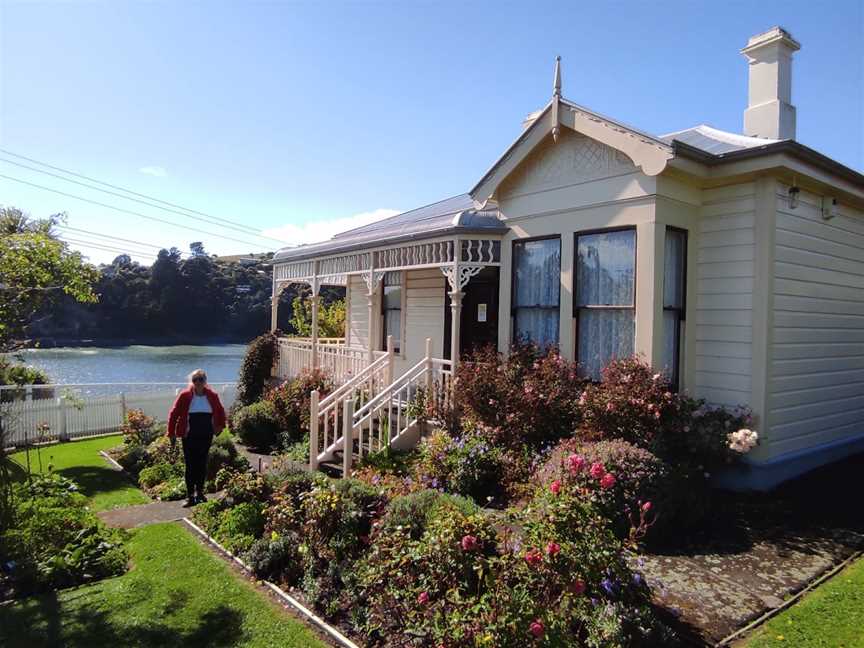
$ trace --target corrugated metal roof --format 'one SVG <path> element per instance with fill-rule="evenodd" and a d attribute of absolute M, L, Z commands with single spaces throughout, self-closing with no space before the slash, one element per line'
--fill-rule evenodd
<path fill-rule="evenodd" d="M 508 229 L 499 218 L 496 207 L 477 211 L 474 207 L 474 202 L 467 193 L 447 199 L 357 228 L 340 233 L 327 241 L 294 247 L 280 249 L 273 258 L 277 262 L 351 251 L 374 245 L 384 245 L 401 241 L 429 238 L 447 233 L 472 232 L 503 233 Z"/>
<path fill-rule="evenodd" d="M 756 148 L 773 144 L 781 140 L 753 137 L 727 132 L 703 124 L 695 127 L 664 135 L 660 139 L 670 144 L 674 141 L 678 141 L 714 155 L 721 155 L 732 152 Z"/>

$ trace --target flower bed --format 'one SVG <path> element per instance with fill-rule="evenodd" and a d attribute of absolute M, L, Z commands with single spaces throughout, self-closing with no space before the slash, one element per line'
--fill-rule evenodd
<path fill-rule="evenodd" d="M 52 474 L 32 477 L 14 488 L 11 525 L 0 532 L 0 580 L 14 597 L 45 590 L 67 587 L 123 573 L 127 568 L 128 555 L 123 545 L 124 535 L 120 530 L 106 528 L 86 506 L 86 499 L 71 480 Z"/>
<path fill-rule="evenodd" d="M 123 429 L 124 441 L 123 445 L 110 451 L 109 455 L 136 479 L 141 489 L 152 497 L 162 500 L 178 500 L 186 497 L 181 441 L 173 445 L 164 432 L 164 426 L 157 426 L 154 420 L 138 410 L 130 410 Z M 215 437 L 209 451 L 205 489 L 208 493 L 217 490 L 215 478 L 220 470 L 227 467 L 246 471 L 249 467 L 248 461 L 239 453 L 229 432 L 224 431 Z"/>
<path fill-rule="evenodd" d="M 356 479 L 332 480 L 317 474 L 287 472 L 266 478 L 224 473 L 226 497 L 197 507 L 192 519 L 218 542 L 241 557 L 257 575 L 301 595 L 310 606 L 367 646 L 568 646 L 651 645 L 671 641 L 668 632 L 652 618 L 645 581 L 629 569 L 624 556 L 633 543 L 617 538 L 596 506 L 568 484 L 552 491 L 547 487 L 536 490 L 528 505 L 496 515 L 478 507 L 472 500 L 417 486 L 411 494 L 399 495 L 382 484 L 377 487 Z"/>

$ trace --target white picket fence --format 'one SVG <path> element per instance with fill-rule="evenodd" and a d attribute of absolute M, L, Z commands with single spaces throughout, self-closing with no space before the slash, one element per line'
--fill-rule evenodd
<path fill-rule="evenodd" d="M 94 436 L 119 431 L 128 410 L 137 408 L 160 422 L 166 422 L 168 412 L 177 393 L 186 386 L 181 383 L 93 383 L 87 384 L 0 386 L 0 417 L 5 432 L 6 445 L 17 446 L 36 442 Z M 236 394 L 236 383 L 209 383 L 210 387 L 218 393 L 226 410 L 234 401 Z"/>

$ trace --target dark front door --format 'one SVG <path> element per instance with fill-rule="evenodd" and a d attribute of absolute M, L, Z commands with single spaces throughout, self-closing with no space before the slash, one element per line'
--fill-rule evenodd
<path fill-rule="evenodd" d="M 463 303 L 460 326 L 461 330 L 460 350 L 461 356 L 469 353 L 474 349 L 488 345 L 498 346 L 498 313 L 499 267 L 487 267 L 470 280 L 464 291 Z M 445 298 L 445 316 L 444 357 L 449 359 L 451 346 L 451 304 L 448 292 Z"/>

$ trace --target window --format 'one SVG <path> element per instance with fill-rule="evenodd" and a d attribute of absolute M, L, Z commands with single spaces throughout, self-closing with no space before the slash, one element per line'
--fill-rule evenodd
<path fill-rule="evenodd" d="M 560 296 L 560 269 L 561 253 L 560 238 L 554 238 L 514 241 L 513 248 L 513 302 L 512 313 L 514 324 L 514 341 L 527 341 L 544 348 L 558 344 Z"/>
<path fill-rule="evenodd" d="M 634 352 L 635 328 L 635 279 L 636 233 L 633 228 L 580 234 L 576 234 L 576 251 L 577 257 L 575 314 L 577 329 L 577 359 L 583 376 L 593 380 L 600 380 L 602 368 L 614 359 L 632 356 Z"/>
<path fill-rule="evenodd" d="M 685 314 L 687 240 L 687 231 L 667 227 L 665 239 L 664 283 L 663 298 L 663 366 L 670 381 L 676 389 L 679 388 L 681 343 Z"/>
<path fill-rule="evenodd" d="M 382 311 L 383 332 L 382 343 L 382 348 L 386 350 L 387 337 L 393 335 L 394 352 L 400 352 L 401 342 L 402 289 L 402 273 L 398 271 L 385 273 L 383 284 Z"/>

